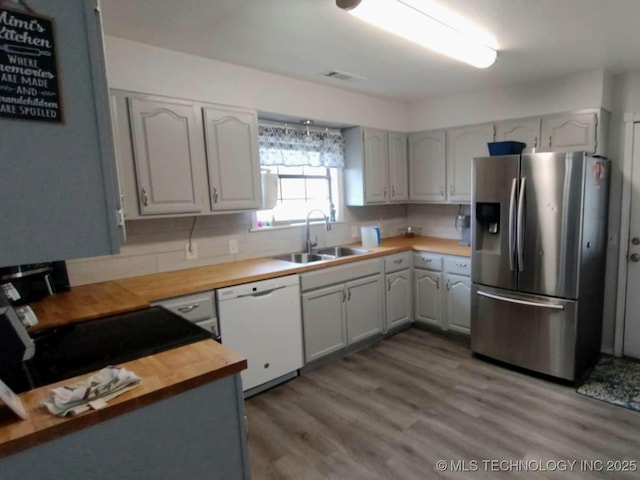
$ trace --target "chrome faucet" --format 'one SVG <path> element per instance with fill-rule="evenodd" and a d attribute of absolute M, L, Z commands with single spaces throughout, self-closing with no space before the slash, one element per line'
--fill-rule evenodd
<path fill-rule="evenodd" d="M 311 241 L 310 236 L 310 221 L 309 223 L 310 215 L 314 212 L 319 212 L 323 217 L 325 222 L 326 230 L 329 231 L 331 230 L 331 226 L 329 222 L 329 218 L 322 211 L 318 209 L 312 209 L 307 213 L 306 220 L 306 240 L 305 244 L 307 253 L 311 253 L 313 247 L 317 246 L 317 236 L 314 242 Z"/>

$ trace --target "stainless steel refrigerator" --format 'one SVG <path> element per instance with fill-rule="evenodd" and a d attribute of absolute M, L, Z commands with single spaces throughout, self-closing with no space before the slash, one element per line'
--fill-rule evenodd
<path fill-rule="evenodd" d="M 528 369 L 568 380 L 576 380 L 595 358 L 600 350 L 604 283 L 610 165 L 609 161 L 579 152 L 565 153 L 543 153 L 477 158 L 473 158 L 472 181 L 472 244 L 471 348 L 473 352 Z"/>

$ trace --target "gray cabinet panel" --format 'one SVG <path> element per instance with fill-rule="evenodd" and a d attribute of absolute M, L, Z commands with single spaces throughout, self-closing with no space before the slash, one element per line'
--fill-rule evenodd
<path fill-rule="evenodd" d="M 514 141 L 526 143 L 524 153 L 530 153 L 539 147 L 540 141 L 540 130 L 541 120 L 539 117 L 524 119 L 499 122 L 496 125 L 496 142 L 503 141 Z"/>
<path fill-rule="evenodd" d="M 387 329 L 389 329 L 411 322 L 412 318 L 412 281 L 411 272 L 408 268 L 391 274 L 386 274 L 386 301 Z"/>
<path fill-rule="evenodd" d="M 368 129 L 364 129 L 364 169 L 365 191 L 365 203 L 382 203 L 387 201 L 388 195 L 387 187 L 388 181 L 388 146 L 386 133 L 378 130 Z"/>
<path fill-rule="evenodd" d="M 445 130 L 429 132 L 417 132 L 409 135 L 409 197 L 410 201 L 429 202 L 444 202 L 446 198 L 446 165 Z"/>
<path fill-rule="evenodd" d="M 493 124 L 484 124 L 447 130 L 446 142 L 447 146 L 447 170 L 448 192 L 448 201 L 453 203 L 470 202 L 471 198 L 471 178 L 472 158 L 487 155 L 488 151 L 487 144 L 493 141 L 494 135 Z"/>
<path fill-rule="evenodd" d="M 302 295 L 302 302 L 305 356 L 306 362 L 310 362 L 328 354 L 346 347 L 347 343 L 345 308 L 346 294 L 344 284 L 312 291 Z"/>
<path fill-rule="evenodd" d="M 405 202 L 409 199 L 408 190 L 408 157 L 407 134 L 389 133 L 388 136 L 389 162 L 389 196 L 390 202 Z"/>
<path fill-rule="evenodd" d="M 258 153 L 257 117 L 255 112 L 236 109 L 204 108 L 204 114 L 207 158 L 209 167 L 209 178 L 213 210 L 259 209 L 261 202 L 260 171 Z"/>
<path fill-rule="evenodd" d="M 139 98 L 129 98 L 134 155 L 138 186 L 140 211 L 141 215 L 175 213 L 202 213 L 206 206 L 205 187 L 205 160 L 200 119 L 196 108 L 192 104 Z"/>
<path fill-rule="evenodd" d="M 433 272 L 420 269 L 415 269 L 415 322 L 440 327 L 442 326 L 441 317 L 441 294 L 440 287 L 442 283 L 442 273 Z"/>
<path fill-rule="evenodd" d="M 2 167 L 0 178 L 0 202 L 2 206 L 2 237 L 0 241 L 0 266 L 110 254 L 119 251 L 119 233 L 117 223 L 117 193 L 114 156 L 99 15 L 95 10 L 93 1 L 77 0 L 54 2 L 43 0 L 29 0 L 29 6 L 42 15 L 54 19 L 59 77 L 64 123 L 51 123 L 0 118 L 0 155 Z"/>
<path fill-rule="evenodd" d="M 347 334 L 349 344 L 362 340 L 374 335 L 382 332 L 383 328 L 383 318 L 384 312 L 382 306 L 382 280 L 380 275 L 374 276 L 346 283 L 347 299 L 346 305 L 347 315 Z"/>
<path fill-rule="evenodd" d="M 452 274 L 447 274 L 446 287 L 447 292 L 446 296 L 447 302 L 446 308 L 447 314 L 447 323 L 448 329 L 462 333 L 469 334 L 471 317 L 470 313 L 471 301 L 471 283 L 469 277 Z"/>

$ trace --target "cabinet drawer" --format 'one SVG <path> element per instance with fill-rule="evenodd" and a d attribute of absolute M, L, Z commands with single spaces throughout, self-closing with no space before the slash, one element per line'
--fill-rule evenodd
<path fill-rule="evenodd" d="M 300 276 L 301 280 L 301 290 L 306 291 L 322 287 L 344 282 L 363 277 L 381 273 L 382 269 L 382 259 L 376 258 L 377 259 L 366 260 L 344 264 L 339 266 L 324 268 L 313 272 L 305 273 Z"/>
<path fill-rule="evenodd" d="M 445 263 L 445 269 L 447 273 L 449 273 L 467 276 L 471 276 L 471 262 L 469 258 L 465 257 L 448 257 L 444 259 Z"/>
<path fill-rule="evenodd" d="M 414 267 L 424 269 L 436 271 L 442 271 L 443 261 L 442 256 L 434 254 L 420 252 L 418 253 L 414 253 Z"/>
<path fill-rule="evenodd" d="M 170 310 L 188 320 L 194 322 L 216 318 L 214 302 L 214 291 L 206 292 L 154 302 L 153 305 L 157 305 L 162 306 Z"/>
<path fill-rule="evenodd" d="M 402 252 L 404 253 L 395 254 L 384 258 L 385 272 L 388 273 L 406 269 L 411 267 L 411 252 Z"/>

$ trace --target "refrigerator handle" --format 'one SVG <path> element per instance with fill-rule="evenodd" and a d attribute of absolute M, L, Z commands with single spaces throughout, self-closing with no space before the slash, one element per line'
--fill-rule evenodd
<path fill-rule="evenodd" d="M 524 210 L 525 194 L 526 178 L 522 176 L 521 183 L 520 194 L 518 199 L 517 240 L 517 258 L 519 271 L 522 272 L 524 264 L 524 231 L 525 227 L 524 222 Z"/>
<path fill-rule="evenodd" d="M 509 239 L 509 256 L 510 270 L 514 271 L 515 268 L 514 263 L 514 258 L 516 253 L 515 238 L 516 227 L 515 222 L 516 196 L 517 182 L 517 178 L 513 178 L 511 192 L 509 208 L 509 223 L 508 227 Z"/>
<path fill-rule="evenodd" d="M 496 295 L 482 291 L 478 290 L 477 294 L 481 296 L 493 299 L 510 303 L 514 303 L 523 305 L 547 308 L 558 310 L 564 310 L 564 306 L 556 304 L 544 303 L 530 301 L 517 299 Z"/>

